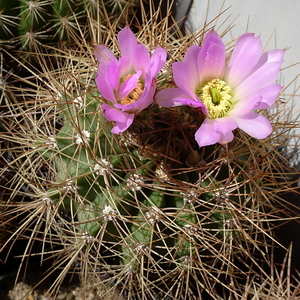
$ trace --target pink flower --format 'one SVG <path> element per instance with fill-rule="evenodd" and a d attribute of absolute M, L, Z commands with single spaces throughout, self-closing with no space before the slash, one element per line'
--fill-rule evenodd
<path fill-rule="evenodd" d="M 176 62 L 172 65 L 174 81 L 178 87 L 162 90 L 156 96 L 156 100 L 159 105 L 164 107 L 181 106 L 190 106 L 201 111 L 205 115 L 205 119 L 195 134 L 195 138 L 200 147 L 217 143 L 224 144 L 232 141 L 234 137 L 232 131 L 238 127 L 253 137 L 259 139 L 266 138 L 272 131 L 272 127 L 268 119 L 262 115 L 252 112 L 258 109 L 272 108 L 282 88 L 279 84 L 274 83 L 280 70 L 283 59 L 284 50 L 273 50 L 263 53 L 261 39 L 249 33 L 240 36 L 231 55 L 227 58 L 225 54 L 225 47 L 219 35 L 215 31 L 211 31 L 205 36 L 202 47 L 193 44 L 187 51 L 182 62 Z"/>
<path fill-rule="evenodd" d="M 146 46 L 138 43 L 132 31 L 127 26 L 118 33 L 118 39 L 121 55 L 118 60 L 109 49 L 103 45 L 97 45 L 95 48 L 95 55 L 99 64 L 96 79 L 96 84 L 103 97 L 107 100 L 107 104 L 101 105 L 107 120 L 116 122 L 111 132 L 116 134 L 124 132 L 133 122 L 134 116 L 149 106 L 153 101 L 154 94 L 156 90 L 156 76 L 163 66 L 166 60 L 166 51 L 162 48 L 156 48 L 151 56 Z"/>

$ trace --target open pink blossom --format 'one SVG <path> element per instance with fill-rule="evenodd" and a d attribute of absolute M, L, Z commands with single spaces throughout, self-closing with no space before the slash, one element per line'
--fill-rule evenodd
<path fill-rule="evenodd" d="M 163 107 L 182 106 L 191 106 L 205 114 L 205 119 L 195 134 L 195 138 L 200 147 L 218 143 L 225 144 L 232 141 L 234 137 L 232 131 L 238 127 L 253 137 L 259 139 L 266 138 L 272 131 L 272 126 L 267 118 L 254 112 L 256 109 L 274 108 L 276 99 L 282 88 L 279 84 L 274 83 L 280 70 L 283 59 L 284 50 L 274 50 L 263 52 L 260 38 L 248 32 L 239 37 L 230 56 L 226 57 L 224 45 L 219 35 L 215 31 L 211 31 L 205 36 L 202 47 L 195 45 L 191 46 L 187 51 L 182 62 L 176 62 L 172 65 L 174 81 L 178 87 L 163 90 L 158 93 L 155 98 L 158 104 Z"/>
<path fill-rule="evenodd" d="M 121 55 L 118 60 L 109 49 L 103 45 L 97 45 L 94 52 L 99 64 L 96 79 L 96 84 L 100 92 L 108 103 L 102 105 L 103 112 L 107 120 L 116 122 L 111 132 L 116 134 L 124 132 L 132 124 L 135 115 L 149 106 L 153 101 L 154 94 L 156 90 L 156 76 L 163 66 L 166 60 L 166 51 L 162 48 L 156 48 L 151 56 L 146 46 L 138 43 L 132 31 L 127 26 L 118 33 L 118 39 Z"/>

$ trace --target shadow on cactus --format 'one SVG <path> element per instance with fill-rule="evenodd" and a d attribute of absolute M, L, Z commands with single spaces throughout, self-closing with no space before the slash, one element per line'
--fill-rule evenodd
<path fill-rule="evenodd" d="M 52 247 L 42 249 L 42 257 L 54 256 L 56 260 L 52 270 L 61 269 L 61 274 L 48 291 L 50 295 L 59 286 L 67 272 L 78 273 L 88 289 L 92 287 L 99 298 L 106 293 L 97 283 L 105 284 L 107 290 L 115 291 L 120 299 L 226 299 L 243 296 L 243 287 L 250 282 L 255 286 L 266 275 L 267 269 L 272 267 L 270 258 L 274 246 L 282 247 L 275 239 L 273 229 L 281 212 L 288 219 L 294 207 L 280 198 L 282 192 L 292 192 L 294 182 L 289 176 L 294 172 L 282 151 L 288 137 L 280 131 L 280 123 L 272 122 L 274 132 L 270 136 L 268 119 L 275 120 L 276 114 L 257 117 L 262 121 L 264 140 L 243 131 L 248 125 L 240 121 L 242 114 L 229 115 L 236 104 L 251 120 L 252 110 L 271 107 L 279 94 L 278 85 L 271 93 L 267 88 L 276 78 L 261 87 L 266 94 L 266 102 L 238 104 L 224 87 L 214 86 L 210 89 L 211 102 L 217 107 L 230 96 L 230 106 L 222 116 L 214 117 L 206 102 L 201 102 L 205 87 L 213 78 L 204 78 L 204 84 L 196 81 L 194 93 L 178 84 L 179 74 L 172 77 L 171 62 L 184 60 L 183 53 L 188 48 L 199 51 L 192 44 L 199 44 L 198 38 L 187 36 L 173 42 L 171 34 L 160 29 L 160 24 L 152 30 L 161 33 L 155 37 L 151 35 L 152 28 L 142 28 L 137 39 L 127 29 L 127 39 L 112 37 L 111 32 L 102 31 L 103 37 L 111 38 L 109 49 L 103 46 L 96 48 L 96 61 L 91 48 L 82 46 L 78 51 L 69 50 L 55 58 L 64 65 L 61 69 L 39 75 L 40 83 L 35 86 L 35 91 L 21 91 L 26 101 L 10 109 L 15 118 L 6 118 L 3 124 L 7 131 L 3 136 L 20 147 L 20 154 L 8 163 L 11 169 L 18 170 L 11 187 L 17 195 L 23 191 L 14 185 L 16 181 L 23 182 L 27 189 L 24 193 L 32 200 L 11 204 L 16 208 L 9 213 L 24 214 L 24 220 L 11 239 L 28 235 L 29 241 L 24 258 L 30 255 L 29 249 L 33 240 L 41 240 Z M 220 121 L 224 127 L 214 133 L 212 125 L 206 129 L 212 139 L 202 139 L 197 132 L 202 125 Z M 214 35 L 210 55 L 219 50 L 220 40 Z M 175 100 L 162 108 L 166 91 L 170 92 L 168 101 Z M 169 60 L 164 64 L 164 48 L 168 49 Z M 234 127 L 231 120 L 225 122 L 226 117 L 232 117 L 238 125 Z M 158 100 L 160 106 L 152 101 L 155 93 Z M 276 76 L 281 66 L 278 62 L 275 72 Z M 138 51 L 129 53 L 131 45 Z M 182 45 L 180 52 L 173 44 Z M 128 42 L 127 48 L 122 45 L 122 40 Z"/>

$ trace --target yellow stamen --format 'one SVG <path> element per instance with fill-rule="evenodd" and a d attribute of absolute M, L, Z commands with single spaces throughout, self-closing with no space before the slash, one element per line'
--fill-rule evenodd
<path fill-rule="evenodd" d="M 137 101 L 139 101 L 138 100 L 143 92 L 143 84 L 138 80 L 137 86 L 126 96 L 119 101 L 121 105 L 128 105 L 133 103 Z M 132 76 L 133 75 L 129 74 L 125 76 L 120 80 L 123 82 Z"/>
<path fill-rule="evenodd" d="M 219 79 L 214 79 L 197 88 L 197 92 L 196 90 L 198 96 L 203 103 L 206 107 L 208 111 L 211 118 L 220 118 L 226 116 L 228 112 L 232 107 L 234 103 L 233 95 L 233 91 L 226 83 L 226 82 Z"/>

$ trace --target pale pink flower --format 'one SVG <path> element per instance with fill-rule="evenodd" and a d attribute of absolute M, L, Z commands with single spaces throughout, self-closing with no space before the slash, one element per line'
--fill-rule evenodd
<path fill-rule="evenodd" d="M 102 106 L 103 112 L 107 120 L 116 122 L 111 133 L 119 134 L 127 130 L 134 120 L 134 116 L 146 108 L 153 103 L 153 99 L 156 88 L 156 76 L 163 66 L 166 60 L 166 51 L 159 47 L 155 49 L 151 56 L 146 46 L 138 43 L 132 31 L 127 26 L 118 33 L 118 40 L 121 54 L 119 60 L 105 45 L 97 45 L 95 48 L 95 55 L 99 64 L 96 79 L 96 84 L 100 92 L 106 101 Z"/>
<path fill-rule="evenodd" d="M 190 106 L 202 112 L 206 117 L 195 134 L 195 138 L 200 147 L 217 143 L 226 144 L 234 139 L 232 131 L 238 127 L 254 138 L 263 139 L 272 133 L 272 127 L 268 119 L 254 111 L 258 109 L 273 108 L 276 100 L 282 88 L 279 84 L 274 83 L 278 75 L 283 61 L 284 50 L 274 50 L 263 52 L 260 38 L 248 32 L 239 37 L 231 54 L 226 58 L 225 47 L 219 35 L 215 31 L 211 31 L 205 35 L 202 47 L 193 44 L 187 51 L 182 62 L 176 62 L 172 65 L 174 81 L 178 87 L 162 90 L 155 97 L 158 104 L 163 107 L 182 106 Z"/>

